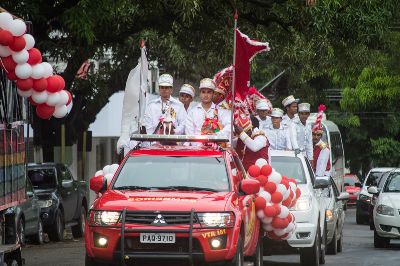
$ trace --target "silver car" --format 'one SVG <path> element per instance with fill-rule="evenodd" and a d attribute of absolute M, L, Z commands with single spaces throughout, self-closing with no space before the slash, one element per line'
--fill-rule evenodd
<path fill-rule="evenodd" d="M 344 206 L 350 195 L 346 192 L 342 192 L 340 193 L 335 183 L 332 178 L 330 178 L 331 186 L 324 190 L 326 213 L 326 241 L 327 245 L 326 250 L 327 254 L 331 254 L 334 255 L 342 251 L 342 234 L 345 217 Z"/>

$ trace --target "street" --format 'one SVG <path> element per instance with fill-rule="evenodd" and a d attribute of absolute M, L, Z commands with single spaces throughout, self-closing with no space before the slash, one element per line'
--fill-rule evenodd
<path fill-rule="evenodd" d="M 344 245 L 343 252 L 336 255 L 326 255 L 326 266 L 340 265 L 345 265 L 349 266 L 354 265 L 370 266 L 375 265 L 385 265 L 389 266 L 398 265 L 400 260 L 400 242 L 391 244 L 390 248 L 384 249 L 375 249 L 373 245 L 373 231 L 370 231 L 368 226 L 364 225 L 357 225 L 355 222 L 355 209 L 349 209 L 346 213 L 346 224 L 344 228 Z M 47 243 L 41 246 L 33 245 L 27 245 L 23 250 L 23 256 L 25 259 L 26 265 L 31 266 L 55 265 L 64 266 L 83 266 L 85 253 L 83 240 L 67 240 L 60 243 Z M 279 266 L 300 265 L 298 255 L 287 255 L 283 256 L 264 256 L 264 265 L 273 266 Z M 248 263 L 246 265 L 250 266 L 252 264 Z"/>

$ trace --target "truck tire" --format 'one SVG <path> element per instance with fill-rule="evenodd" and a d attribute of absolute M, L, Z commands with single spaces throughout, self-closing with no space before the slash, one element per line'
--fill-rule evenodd
<path fill-rule="evenodd" d="M 263 237 L 261 234 L 258 239 L 258 241 L 256 249 L 254 254 L 251 258 L 252 263 L 253 261 L 253 266 L 263 266 Z M 260 230 L 262 230 L 261 228 Z"/>
<path fill-rule="evenodd" d="M 338 243 L 337 234 L 338 229 L 336 228 L 333 234 L 333 237 L 330 243 L 327 247 L 327 254 L 334 255 L 336 255 L 338 251 Z"/>
<path fill-rule="evenodd" d="M 320 238 L 321 240 L 320 232 L 320 228 L 318 223 L 317 229 L 317 233 L 315 237 L 314 244 L 312 247 L 306 248 L 301 248 L 300 251 L 300 262 L 302 266 L 319 266 L 320 264 Z"/>
<path fill-rule="evenodd" d="M 33 239 L 35 243 L 39 245 L 43 244 L 44 241 L 43 236 L 43 225 L 41 220 L 39 219 L 38 225 L 38 229 L 36 234 L 34 235 Z"/>
<path fill-rule="evenodd" d="M 385 238 L 378 235 L 375 229 L 374 231 L 374 247 L 377 248 L 384 248 L 388 246 L 390 242 L 390 240 L 389 238 Z"/>
<path fill-rule="evenodd" d="M 72 234 L 74 238 L 79 238 L 83 237 L 85 229 L 86 221 L 86 217 L 87 213 L 85 207 L 83 206 L 81 206 L 81 212 L 78 219 L 78 224 L 71 227 Z"/>
<path fill-rule="evenodd" d="M 320 243 L 320 256 L 319 260 L 320 264 L 321 265 L 325 264 L 326 246 L 327 246 L 326 241 L 327 243 L 327 226 L 325 221 L 325 223 L 324 230 L 322 234 L 320 234 L 321 238 Z"/>
<path fill-rule="evenodd" d="M 64 220 L 63 215 L 60 209 L 59 209 L 56 211 L 54 224 L 50 228 L 48 233 L 50 240 L 57 242 L 62 241 L 64 238 Z"/>
<path fill-rule="evenodd" d="M 337 250 L 339 253 L 342 252 L 343 244 L 343 232 L 342 230 L 340 238 L 337 240 Z"/>
<path fill-rule="evenodd" d="M 25 224 L 23 219 L 21 216 L 18 220 L 17 225 L 17 234 L 18 240 L 22 247 L 23 246 L 24 246 L 26 242 L 25 228 Z"/>
<path fill-rule="evenodd" d="M 239 236 L 238 243 L 237 241 L 237 246 L 235 255 L 232 260 L 227 263 L 226 262 L 226 266 L 243 266 L 244 264 L 243 244 L 242 240 L 242 236 Z"/>
<path fill-rule="evenodd" d="M 85 266 L 94 266 L 96 265 L 93 259 L 86 254 L 85 257 Z"/>

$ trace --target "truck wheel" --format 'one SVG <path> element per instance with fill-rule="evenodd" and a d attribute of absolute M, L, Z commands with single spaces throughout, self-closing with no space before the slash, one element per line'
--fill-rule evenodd
<path fill-rule="evenodd" d="M 334 233 L 333 236 L 332 240 L 328 246 L 327 249 L 327 254 L 334 255 L 336 255 L 338 251 L 338 247 L 337 232 L 337 228 L 336 228 Z"/>
<path fill-rule="evenodd" d="M 84 206 L 82 206 L 80 215 L 78 219 L 78 224 L 74 226 L 71 227 L 72 234 L 74 238 L 79 238 L 83 237 L 85 229 L 86 221 L 86 210 Z"/>
<path fill-rule="evenodd" d="M 19 218 L 17 225 L 17 235 L 19 243 L 23 246 L 25 245 L 26 241 L 25 230 L 25 226 L 23 218 Z"/>
<path fill-rule="evenodd" d="M 234 257 L 231 261 L 226 264 L 226 266 L 243 266 L 244 264 L 244 260 L 243 247 L 242 238 L 240 235 L 237 244 L 236 252 Z"/>
<path fill-rule="evenodd" d="M 93 259 L 86 254 L 85 257 L 85 266 L 95 266 L 95 263 Z"/>
<path fill-rule="evenodd" d="M 342 230 L 340 238 L 337 240 L 337 250 L 338 252 L 342 252 L 343 244 L 343 232 Z"/>
<path fill-rule="evenodd" d="M 53 224 L 48 233 L 50 240 L 58 242 L 58 241 L 62 241 L 64 238 L 64 221 L 62 212 L 58 209 L 56 212 L 54 224 Z"/>
<path fill-rule="evenodd" d="M 34 236 L 34 241 L 35 243 L 40 245 L 43 244 L 44 240 L 43 239 L 43 225 L 41 220 L 39 218 L 38 227 L 38 231 Z"/>
<path fill-rule="evenodd" d="M 324 230 L 322 236 L 320 233 L 321 238 L 320 243 L 320 254 L 319 263 L 321 264 L 325 264 L 326 247 L 327 235 L 327 228 L 326 230 L 327 226 L 325 221 L 325 223 Z"/>
<path fill-rule="evenodd" d="M 389 238 L 385 238 L 378 235 L 375 229 L 374 231 L 374 247 L 377 248 L 384 248 L 388 246 L 390 242 L 390 240 Z"/>
<path fill-rule="evenodd" d="M 318 223 L 317 229 L 317 233 L 315 237 L 314 244 L 312 247 L 306 248 L 301 248 L 300 251 L 300 262 L 302 266 L 319 266 L 320 264 L 320 236 L 320 228 Z"/>
<path fill-rule="evenodd" d="M 251 262 L 252 261 L 254 266 L 262 266 L 263 264 L 263 236 L 259 236 L 257 246 L 254 254 L 251 258 Z"/>

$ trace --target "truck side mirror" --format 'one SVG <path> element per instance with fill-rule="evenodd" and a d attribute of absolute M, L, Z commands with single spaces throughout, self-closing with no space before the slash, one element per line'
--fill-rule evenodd
<path fill-rule="evenodd" d="M 102 193 L 106 190 L 107 186 L 107 180 L 104 176 L 98 175 L 100 176 L 95 176 L 90 179 L 90 189 L 97 193 Z"/>
<path fill-rule="evenodd" d="M 73 187 L 73 180 L 62 180 L 62 187 L 65 188 L 69 188 Z"/>
<path fill-rule="evenodd" d="M 258 193 L 260 188 L 260 184 L 258 180 L 250 179 L 245 179 L 240 182 L 239 189 L 240 191 L 248 195 L 250 195 Z"/>
<path fill-rule="evenodd" d="M 337 198 L 338 202 L 340 200 L 345 201 L 349 199 L 349 193 L 347 192 L 341 192 Z"/>
<path fill-rule="evenodd" d="M 371 194 L 375 195 L 379 194 L 378 188 L 376 186 L 372 186 L 368 188 L 368 192 Z"/>
<path fill-rule="evenodd" d="M 329 187 L 330 186 L 330 182 L 326 179 L 321 178 L 317 178 L 315 181 L 314 185 L 314 189 L 324 189 Z"/>

